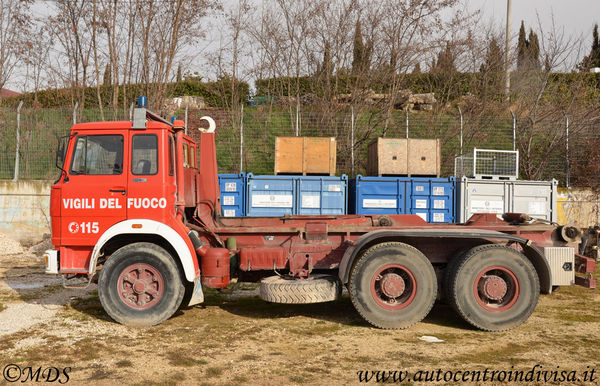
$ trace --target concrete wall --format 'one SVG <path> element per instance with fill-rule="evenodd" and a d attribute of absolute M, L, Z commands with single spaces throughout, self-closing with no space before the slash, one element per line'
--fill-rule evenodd
<path fill-rule="evenodd" d="M 31 245 L 37 243 L 50 234 L 50 213 L 49 213 L 51 181 L 26 180 L 14 182 L 7 180 L 0 180 L 0 232 L 6 233 L 9 237 L 20 242 L 25 245 Z"/>

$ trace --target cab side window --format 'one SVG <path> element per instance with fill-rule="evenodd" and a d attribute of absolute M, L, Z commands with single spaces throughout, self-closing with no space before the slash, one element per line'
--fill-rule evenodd
<path fill-rule="evenodd" d="M 91 135 L 87 136 L 78 136 L 76 141 L 70 169 L 70 174 L 75 175 L 118 175 L 122 173 L 123 169 L 123 152 L 124 140 L 122 135 Z"/>
<path fill-rule="evenodd" d="M 189 158 L 189 147 L 187 143 L 184 143 L 183 146 L 183 166 L 187 168 L 188 167 L 190 167 Z"/>
<path fill-rule="evenodd" d="M 168 140 L 168 152 L 169 172 L 169 176 L 171 176 L 175 175 L 175 171 L 174 164 L 175 164 L 174 157 L 175 153 L 174 148 L 174 140 L 172 135 L 169 135 Z"/>
<path fill-rule="evenodd" d="M 158 137 L 154 134 L 135 134 L 132 139 L 132 155 L 131 170 L 133 175 L 155 175 L 158 171 Z"/>
<path fill-rule="evenodd" d="M 190 149 L 190 167 L 195 168 L 197 168 L 196 161 L 196 148 L 193 146 L 191 146 Z"/>

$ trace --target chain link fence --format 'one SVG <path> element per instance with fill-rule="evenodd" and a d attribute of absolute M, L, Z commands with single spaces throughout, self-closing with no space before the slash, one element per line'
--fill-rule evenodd
<path fill-rule="evenodd" d="M 356 110 L 349 107 L 343 110 L 317 111 L 265 106 L 245 107 L 238 110 L 188 110 L 188 134 L 197 139 L 201 116 L 210 115 L 217 121 L 217 154 L 220 173 L 251 172 L 257 174 L 273 174 L 275 138 L 279 136 L 297 136 L 335 137 L 337 141 L 337 173 L 352 176 L 366 173 L 368 144 L 378 137 L 399 138 L 440 138 L 442 177 L 454 176 L 455 158 L 463 154 L 472 154 L 473 149 L 519 150 L 519 178 L 540 180 L 557 179 L 562 186 L 574 183 L 584 186 L 591 176 L 600 176 L 600 145 L 600 118 L 569 119 L 564 115 L 550 117 L 535 123 L 529 119 L 514 118 L 510 115 L 488 117 L 464 115 L 457 110 L 455 114 L 435 114 L 428 112 L 411 112 L 396 110 L 388 114 L 379 110 Z M 34 109 L 25 107 L 19 110 L 0 109 L 0 179 L 52 179 L 58 175 L 55 165 L 55 151 L 60 137 L 67 135 L 73 122 L 85 122 L 128 119 L 129 111 L 110 112 L 91 109 Z M 175 113 L 182 119 L 184 110 Z"/>

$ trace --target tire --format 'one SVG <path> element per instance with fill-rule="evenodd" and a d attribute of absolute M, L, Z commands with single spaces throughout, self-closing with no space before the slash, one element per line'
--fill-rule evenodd
<path fill-rule="evenodd" d="M 376 245 L 367 250 L 358 260 L 352 270 L 349 282 L 349 290 L 352 303 L 359 314 L 368 322 L 377 327 L 385 329 L 401 329 L 406 328 L 420 321 L 428 315 L 437 297 L 437 281 L 434 269 L 429 260 L 417 249 L 404 243 L 394 242 L 389 242 Z"/>
<path fill-rule="evenodd" d="M 451 271 L 447 272 L 448 282 L 446 291 L 449 295 L 449 303 L 466 322 L 482 330 L 489 331 L 505 331 L 518 326 L 527 320 L 535 309 L 539 298 L 540 288 L 537 272 L 526 256 L 511 248 L 494 244 L 479 246 L 471 249 L 461 257 L 456 259 L 456 263 L 451 265 Z"/>
<path fill-rule="evenodd" d="M 111 318 L 119 323 L 130 326 L 151 326 L 161 323 L 173 315 L 182 302 L 184 294 L 184 287 L 180 270 L 170 254 L 166 250 L 154 244 L 142 242 L 128 245 L 117 250 L 106 262 L 100 272 L 98 290 L 100 301 L 104 309 Z"/>
<path fill-rule="evenodd" d="M 338 278 L 330 275 L 317 274 L 305 279 L 289 279 L 276 276 L 268 277 L 260 281 L 259 295 L 263 300 L 274 303 L 297 304 L 322 303 L 336 300 L 341 297 L 341 283 Z"/>

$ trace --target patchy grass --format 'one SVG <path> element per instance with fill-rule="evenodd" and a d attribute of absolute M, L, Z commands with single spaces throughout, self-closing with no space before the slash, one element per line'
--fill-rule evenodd
<path fill-rule="evenodd" d="M 133 366 L 133 364 L 130 360 L 125 359 L 123 360 L 117 361 L 115 365 L 120 368 L 131 367 Z"/>
<path fill-rule="evenodd" d="M 182 350 L 182 351 L 173 352 L 169 352 L 167 355 L 168 360 L 172 365 L 180 367 L 190 367 L 198 365 L 202 365 L 207 364 L 207 361 L 201 359 L 199 360 L 184 354 L 187 351 Z"/>
<path fill-rule="evenodd" d="M 210 377 L 217 377 L 221 375 L 225 369 L 225 367 L 215 366 L 214 366 L 206 369 L 206 375 Z"/>
<path fill-rule="evenodd" d="M 0 303 L 0 312 L 1 312 L 6 309 L 6 306 L 2 303 Z"/>
<path fill-rule="evenodd" d="M 514 364 L 519 361 L 516 357 L 520 354 L 528 352 L 534 348 L 530 345 L 525 345 L 516 343 L 512 343 L 501 347 L 494 347 L 488 350 L 478 351 L 473 353 L 463 354 L 459 354 L 457 357 L 453 358 L 457 363 L 470 363 L 493 364 L 505 362 L 508 358 L 509 364 Z M 540 347 L 543 346 L 543 342 L 539 342 Z"/>

